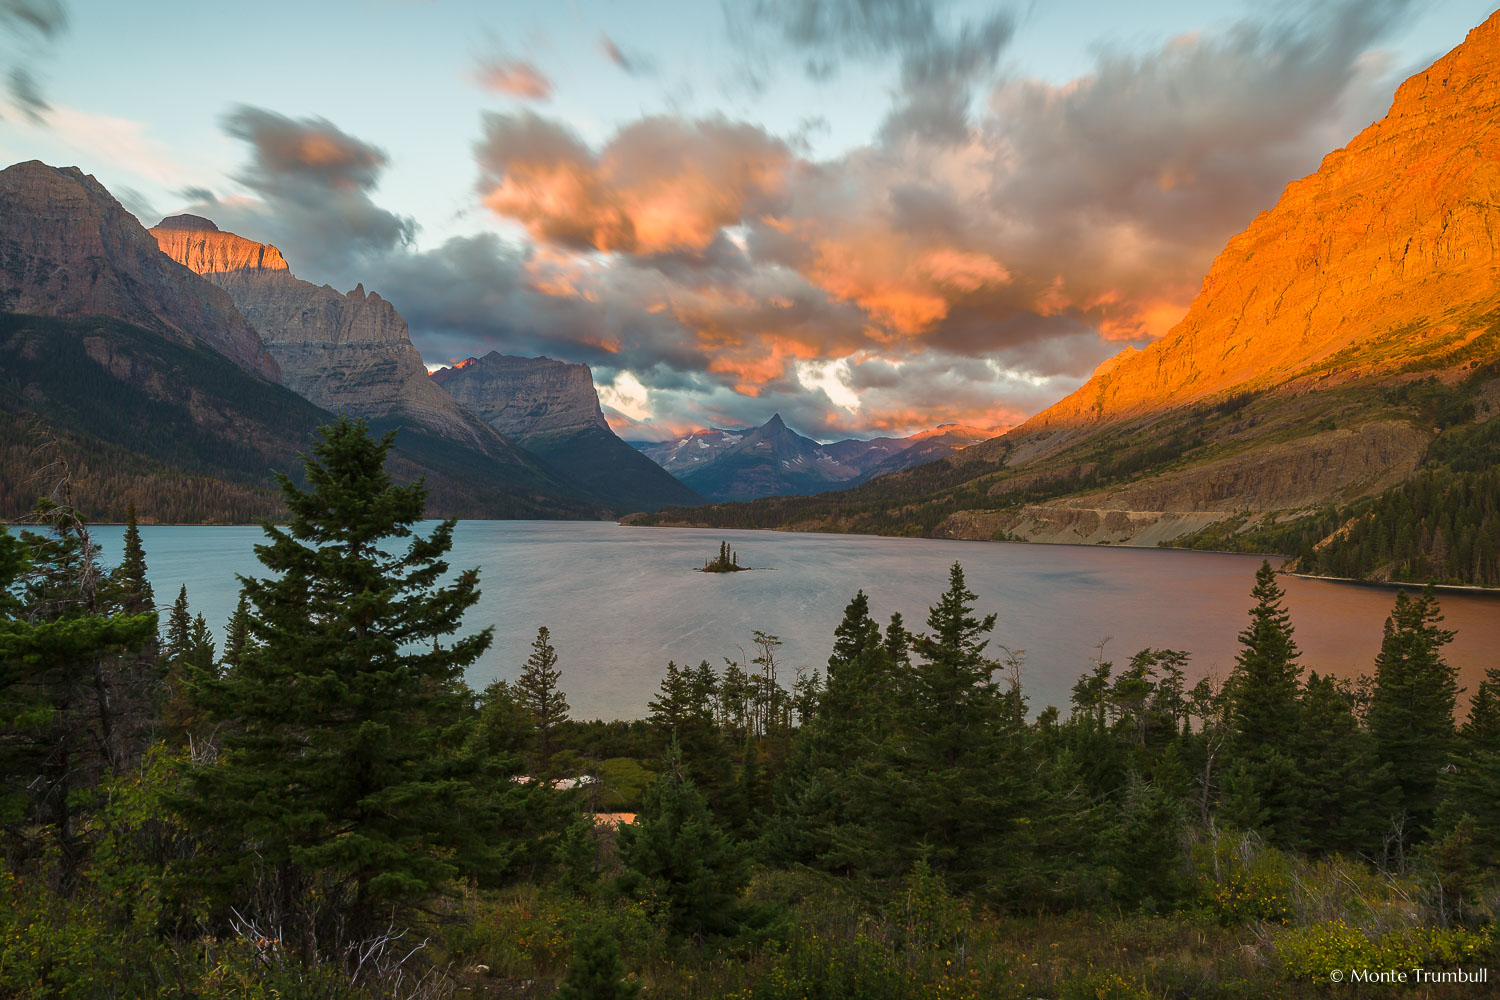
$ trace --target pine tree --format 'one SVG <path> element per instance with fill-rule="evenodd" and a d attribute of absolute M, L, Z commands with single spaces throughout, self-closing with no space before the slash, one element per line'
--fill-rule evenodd
<path fill-rule="evenodd" d="M 1283 604 L 1284 593 L 1268 560 L 1257 572 L 1252 594 L 1255 603 L 1250 612 L 1250 623 L 1238 636 L 1242 648 L 1228 682 L 1229 716 L 1232 732 L 1230 758 L 1241 766 L 1237 794 L 1243 802 L 1256 801 L 1265 813 L 1265 831 L 1279 847 L 1295 844 L 1305 821 L 1300 809 L 1304 793 L 1295 765 L 1281 749 L 1293 739 L 1299 727 L 1299 684 L 1302 669 L 1289 615 Z M 1242 821 L 1251 818 L 1248 813 L 1236 817 Z"/>
<path fill-rule="evenodd" d="M 1291 847 L 1316 853 L 1341 852 L 1349 854 L 1368 853 L 1376 846 L 1384 814 L 1378 791 L 1385 781 L 1376 764 L 1373 742 L 1353 712 L 1354 698 L 1348 684 L 1310 673 L 1302 697 L 1300 728 L 1288 750 L 1300 777 L 1302 826 L 1293 836 Z"/>
<path fill-rule="evenodd" d="M 640 994 L 640 984 L 624 981 L 624 969 L 614 937 L 601 925 L 594 923 L 577 936 L 574 954 L 565 979 L 553 996 L 554 1000 L 632 1000 Z"/>
<path fill-rule="evenodd" d="M 46 534 L 23 531 L 19 536 L 0 531 L 0 824 L 7 861 L 14 870 L 45 852 L 54 866 L 56 888 L 71 892 L 100 826 L 89 817 L 97 808 L 101 779 L 126 772 L 138 762 L 145 726 L 136 711 L 140 702 L 129 669 L 156 631 L 155 610 L 130 613 L 113 601 L 85 523 L 73 509 L 45 501 L 38 504 L 35 517 L 49 527 Z"/>
<path fill-rule="evenodd" d="M 242 592 L 236 607 L 227 624 L 223 655 L 221 662 L 224 668 L 231 670 L 239 666 L 252 642 L 250 616 L 248 599 Z"/>
<path fill-rule="evenodd" d="M 191 636 L 192 622 L 185 583 L 180 589 L 179 594 L 172 607 L 168 617 L 163 655 L 170 662 L 175 662 L 183 659 L 191 652 L 192 646 Z"/>
<path fill-rule="evenodd" d="M 265 524 L 266 541 L 255 549 L 270 577 L 240 579 L 252 610 L 250 633 L 255 641 L 224 677 L 195 676 L 194 699 L 225 731 L 218 764 L 193 769 L 187 794 L 176 803 L 205 840 L 205 852 L 187 866 L 208 890 L 223 921 L 231 907 L 254 906 L 256 917 L 281 928 L 304 961 L 371 935 L 462 874 L 481 878 L 499 876 L 513 851 L 501 819 L 507 801 L 525 790 L 504 781 L 486 781 L 481 790 L 476 762 L 454 745 L 469 699 L 461 674 L 491 642 L 489 629 L 444 643 L 479 596 L 476 571 L 464 571 L 442 587 L 455 522 L 446 520 L 424 538 L 411 531 L 426 506 L 424 484 L 394 485 L 384 467 L 395 433 L 373 441 L 364 422 L 344 419 L 324 428 L 306 463 L 307 490 L 278 475 L 289 518 L 286 527 Z"/>
<path fill-rule="evenodd" d="M 624 891 L 644 898 L 651 897 L 664 909 L 667 925 L 677 934 L 700 938 L 709 934 L 733 933 L 737 926 L 737 898 L 749 878 L 745 863 L 731 840 L 714 822 L 705 799 L 680 768 L 680 753 L 673 747 L 667 769 L 647 792 L 635 822 L 620 829 L 618 836 L 620 857 L 628 872 L 620 885 Z"/>
<path fill-rule="evenodd" d="M 1265 561 L 1257 572 L 1252 595 L 1256 602 L 1250 612 L 1251 622 L 1238 636 L 1242 647 L 1230 680 L 1231 717 L 1235 730 L 1237 748 L 1241 755 L 1254 760 L 1281 743 L 1295 728 L 1301 667 L 1289 615 L 1282 604 L 1284 592 L 1277 583 L 1269 561 Z"/>
<path fill-rule="evenodd" d="M 1375 686 L 1369 710 L 1369 728 L 1375 744 L 1376 761 L 1389 768 L 1394 800 L 1391 807 L 1393 817 L 1407 817 L 1418 831 L 1432 824 L 1437 807 L 1439 775 L 1454 749 L 1454 712 L 1458 690 L 1457 672 L 1442 656 L 1441 648 L 1453 640 L 1454 632 L 1439 627 L 1443 617 L 1431 586 L 1417 600 L 1400 591 L 1385 626 L 1383 643 L 1375 663 Z"/>
<path fill-rule="evenodd" d="M 138 524 L 135 504 L 131 500 L 127 507 L 127 523 L 123 541 L 122 560 L 112 573 L 112 580 L 122 589 L 121 608 L 128 614 L 138 614 L 155 610 L 154 592 L 148 579 L 145 555 Z"/>
<path fill-rule="evenodd" d="M 568 720 L 569 705 L 559 686 L 561 671 L 557 667 L 558 658 L 550 640 L 549 630 L 543 625 L 538 630 L 531 652 L 515 685 L 518 696 L 531 713 L 536 735 L 536 764 L 538 772 L 544 775 L 549 774 L 556 729 Z"/>
<path fill-rule="evenodd" d="M 912 638 L 916 657 L 873 761 L 849 774 L 851 825 L 837 836 L 837 848 L 847 864 L 876 875 L 899 876 L 925 851 L 932 868 L 963 890 L 985 883 L 999 897 L 1024 883 L 1036 885 L 1027 869 L 1038 861 L 1034 852 L 1045 837 L 1037 832 L 1055 816 L 1047 802 L 1027 742 L 1023 703 L 998 689 L 992 675 L 997 666 L 984 652 L 997 616 L 976 617 L 961 566 L 951 567 L 949 588 L 929 611 L 927 633 Z M 1032 816 L 1047 816 L 1033 828 L 1021 830 Z"/>

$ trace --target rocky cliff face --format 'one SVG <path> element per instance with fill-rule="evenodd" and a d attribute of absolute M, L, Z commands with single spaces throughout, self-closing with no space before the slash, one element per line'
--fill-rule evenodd
<path fill-rule="evenodd" d="M 1159 342 L 1107 362 L 1083 388 L 1022 426 L 1019 434 L 1086 425 L 1182 404 L 1231 390 L 1281 385 L 1311 371 L 1323 379 L 1356 377 L 1400 367 L 1414 356 L 1460 346 L 1475 334 L 1478 318 L 1500 307 L 1500 18 L 1499 13 L 1471 32 L 1463 44 L 1399 87 L 1389 114 L 1327 157 L 1315 173 L 1289 185 L 1274 208 L 1262 214 L 1217 257 L 1186 317 Z"/>
<path fill-rule="evenodd" d="M 346 294 L 295 278 L 275 246 L 264 245 L 220 230 L 211 222 L 193 215 L 167 218 L 150 231 L 161 251 L 223 289 L 257 332 L 280 366 L 284 382 L 301 396 L 330 411 L 369 418 L 407 420 L 436 433 L 505 458 L 513 449 L 431 380 L 419 354 L 410 341 L 407 326 L 391 304 L 361 285 Z"/>
<path fill-rule="evenodd" d="M 189 345 L 198 339 L 244 368 L 274 381 L 282 377 L 278 365 L 255 330 L 237 311 L 229 295 L 158 251 L 156 240 L 92 177 L 75 168 L 54 168 L 33 160 L 0 171 L 0 310 L 65 317 L 96 315 L 116 317 Z"/>
<path fill-rule="evenodd" d="M 705 499 L 616 436 L 604 418 L 589 366 L 545 358 L 526 358 L 489 353 L 434 372 L 431 378 L 497 430 L 541 458 L 568 483 L 598 499 L 617 513 L 658 510 L 664 506 L 700 504 Z"/>
<path fill-rule="evenodd" d="M 538 435 L 580 430 L 589 427 L 610 430 L 601 409 L 590 369 L 586 365 L 565 363 L 544 357 L 532 358 L 502 355 L 494 352 L 434 372 L 431 379 L 502 434 L 520 439 Z"/>
<path fill-rule="evenodd" d="M 289 267 L 278 249 L 271 245 L 262 244 L 228 233 L 222 233 L 212 221 L 198 216 L 184 214 L 166 218 L 151 230 L 163 252 L 200 275 L 233 272 L 249 269 L 261 271 L 288 271 Z"/>

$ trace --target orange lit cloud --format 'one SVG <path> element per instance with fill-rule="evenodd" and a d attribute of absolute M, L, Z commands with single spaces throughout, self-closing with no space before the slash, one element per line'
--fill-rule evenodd
<path fill-rule="evenodd" d="M 482 62 L 476 71 L 475 77 L 480 86 L 487 90 L 515 97 L 536 100 L 547 100 L 551 95 L 552 83 L 534 64 L 522 60 L 490 59 Z"/>
<path fill-rule="evenodd" d="M 666 117 L 646 118 L 622 129 L 597 155 L 565 127 L 531 114 L 490 115 L 485 118 L 485 138 L 476 151 L 483 173 L 481 192 L 483 203 L 496 214 L 521 221 L 535 239 L 583 249 L 639 254 L 704 250 L 724 227 L 738 223 L 754 206 L 774 199 L 793 160 L 785 145 L 757 127 L 715 119 L 692 122 Z"/>

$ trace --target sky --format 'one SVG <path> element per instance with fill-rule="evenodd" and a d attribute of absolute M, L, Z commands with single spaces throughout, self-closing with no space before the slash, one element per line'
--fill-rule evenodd
<path fill-rule="evenodd" d="M 493 351 L 590 364 L 612 425 L 626 438 L 661 439 L 706 426 L 751 426 L 779 411 L 791 426 L 820 440 L 906 433 L 952 422 L 1001 431 L 1072 392 L 1103 359 L 1164 335 L 1185 313 L 1217 251 L 1295 180 L 1385 112 L 1398 83 L 1456 45 L 1495 10 L 1494 2 L 1373 0 L 1311 3 L 869 0 L 738 0 L 734 2 L 263 2 L 0 0 L 0 163 L 35 159 L 92 173 L 146 225 L 185 211 L 282 250 L 297 276 L 345 290 L 360 282 L 395 303 L 429 367 Z"/>

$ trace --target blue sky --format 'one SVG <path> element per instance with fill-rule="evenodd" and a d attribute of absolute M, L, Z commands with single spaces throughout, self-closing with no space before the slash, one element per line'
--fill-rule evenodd
<path fill-rule="evenodd" d="M 347 288 L 360 281 L 387 294 L 411 323 L 413 340 L 433 364 L 492 349 L 590 362 L 621 431 L 655 437 L 693 426 L 758 422 L 776 411 L 815 436 L 908 431 L 950 420 L 1002 427 L 1062 396 L 1119 347 L 1161 335 L 1181 313 L 1214 253 L 1284 186 L 1383 112 L 1397 83 L 1455 45 L 1496 8 L 1487 2 L 1248 5 L 1208 2 L 998 4 L 928 0 L 746 0 L 742 3 L 265 2 L 255 5 L 0 0 L 0 68 L 27 72 L 44 106 L 0 106 L 0 159 L 75 164 L 94 174 L 149 226 L 162 214 L 194 209 L 244 236 L 280 245 L 298 276 Z M 285 157 L 327 137 L 347 160 L 315 172 Z"/>

